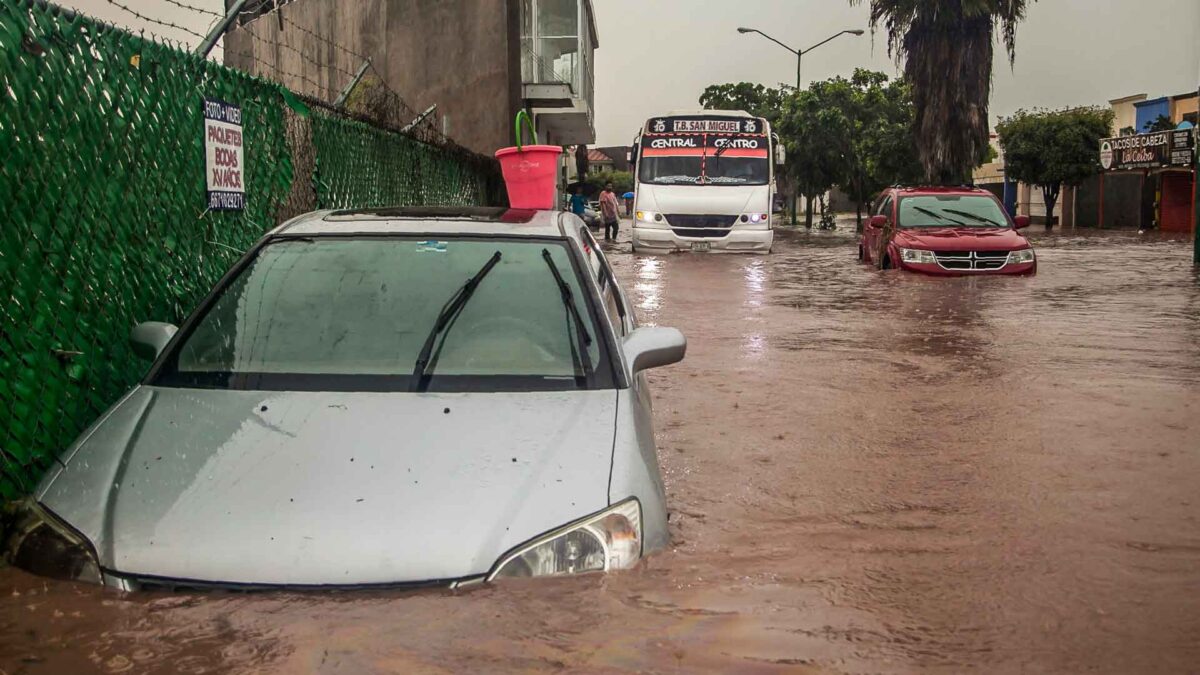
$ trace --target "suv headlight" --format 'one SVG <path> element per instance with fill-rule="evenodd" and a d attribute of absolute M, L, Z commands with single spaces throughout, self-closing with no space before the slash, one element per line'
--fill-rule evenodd
<path fill-rule="evenodd" d="M 664 223 L 664 217 L 661 213 L 650 211 L 638 210 L 636 213 L 636 219 L 641 222 L 650 223 L 655 223 L 660 224 Z"/>
<path fill-rule="evenodd" d="M 1010 264 L 1017 264 L 1033 262 L 1035 259 L 1035 255 L 1033 249 L 1026 249 L 1009 252 L 1007 263 Z"/>
<path fill-rule="evenodd" d="M 91 542 L 31 498 L 12 505 L 11 510 L 5 514 L 7 536 L 3 544 L 4 559 L 15 566 L 38 575 L 64 580 L 103 583 L 97 557 Z"/>
<path fill-rule="evenodd" d="M 937 262 L 933 252 L 928 250 L 901 248 L 901 257 L 903 262 L 912 263 L 920 263 L 933 264 Z"/>
<path fill-rule="evenodd" d="M 488 577 L 489 581 L 498 577 L 532 577 L 569 575 L 588 572 L 630 568 L 639 560 L 642 548 L 642 533 L 639 501 L 630 499 L 613 507 L 524 544 L 502 557 Z"/>

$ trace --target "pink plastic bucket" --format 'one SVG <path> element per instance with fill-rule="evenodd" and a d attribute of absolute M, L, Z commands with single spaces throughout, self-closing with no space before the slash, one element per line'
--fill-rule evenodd
<path fill-rule="evenodd" d="M 516 147 L 504 148 L 494 153 L 501 165 L 511 208 L 518 209 L 554 209 L 555 193 L 558 164 L 558 157 L 562 151 L 561 147 L 548 145 L 526 145 L 520 148 Z"/>

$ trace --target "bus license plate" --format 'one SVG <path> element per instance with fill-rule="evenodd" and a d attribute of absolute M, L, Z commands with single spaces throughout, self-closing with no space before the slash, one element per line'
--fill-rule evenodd
<path fill-rule="evenodd" d="M 710 242 L 692 242 L 690 245 L 690 250 L 693 252 L 710 252 Z"/>

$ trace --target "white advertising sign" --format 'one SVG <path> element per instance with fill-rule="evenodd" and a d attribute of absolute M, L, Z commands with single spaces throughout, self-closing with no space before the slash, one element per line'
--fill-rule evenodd
<path fill-rule="evenodd" d="M 204 142 L 206 157 L 206 172 L 208 208 L 214 210 L 243 210 L 245 201 L 243 133 L 242 128 L 242 112 L 239 106 L 212 99 L 204 99 Z"/>

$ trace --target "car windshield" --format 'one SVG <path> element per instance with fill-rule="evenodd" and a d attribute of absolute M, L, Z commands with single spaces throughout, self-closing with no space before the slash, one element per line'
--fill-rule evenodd
<path fill-rule="evenodd" d="M 498 260 L 482 277 L 457 314 L 438 335 L 433 367 L 425 368 L 430 391 L 520 391 L 573 389 L 580 386 L 581 354 L 592 373 L 582 385 L 592 388 L 611 386 L 611 376 L 587 296 L 565 242 L 561 240 L 445 238 L 441 239 L 317 237 L 270 242 L 220 293 L 166 361 L 154 385 L 280 390 L 403 391 L 412 389 L 414 368 L 444 306 L 499 253 Z M 571 293 L 589 340 L 584 347 L 574 319 L 569 313 L 550 263 L 557 269 Z"/>
<path fill-rule="evenodd" d="M 1009 227 L 1008 220 L 998 203 L 991 197 L 980 195 L 916 195 L 902 198 L 899 203 L 899 226 L 903 228 L 936 227 Z"/>

